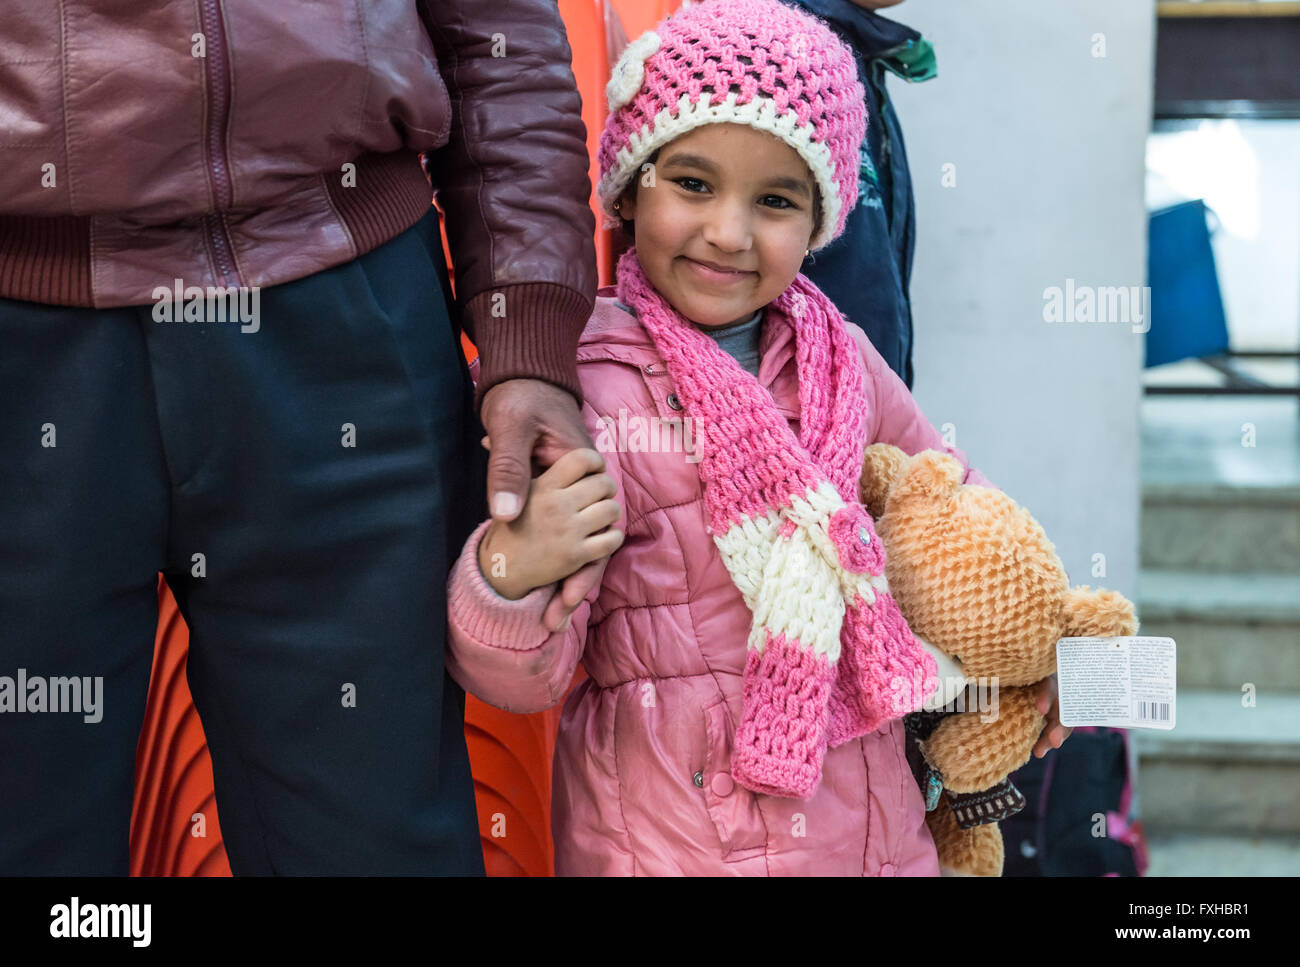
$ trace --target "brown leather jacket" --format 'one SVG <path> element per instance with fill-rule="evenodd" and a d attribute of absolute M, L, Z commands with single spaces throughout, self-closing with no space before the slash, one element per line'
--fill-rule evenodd
<path fill-rule="evenodd" d="M 0 0 L 0 296 L 60 305 L 102 307 L 149 304 L 156 286 L 268 286 L 306 276 L 362 255 L 411 226 L 430 209 L 431 192 L 417 154 L 427 151 L 439 204 L 445 212 L 463 323 L 484 358 L 478 393 L 506 378 L 531 375 L 563 385 L 582 400 L 575 364 L 577 342 L 593 306 L 596 278 L 586 139 L 566 35 L 554 0 L 218 0 L 106 5 L 96 0 Z"/>

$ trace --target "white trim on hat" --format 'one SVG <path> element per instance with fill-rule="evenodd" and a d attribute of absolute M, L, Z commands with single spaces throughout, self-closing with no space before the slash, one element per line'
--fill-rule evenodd
<path fill-rule="evenodd" d="M 759 97 L 740 105 L 736 104 L 737 93 L 731 91 L 722 103 L 712 104 L 703 96 L 692 105 L 689 94 L 683 94 L 674 108 L 664 108 L 655 115 L 652 122 L 630 136 L 628 144 L 617 152 L 613 166 L 599 182 L 598 191 L 605 214 L 617 218 L 613 204 L 646 158 L 657 149 L 689 131 L 710 123 L 738 123 L 771 133 L 790 145 L 808 166 L 821 190 L 822 225 L 820 233 L 810 241 L 809 249 L 816 250 L 828 244 L 835 229 L 842 204 L 834 177 L 834 165 L 830 149 L 826 144 L 812 141 L 812 126 L 799 124 L 797 115 L 792 109 L 777 115 L 774 101 L 768 97 Z"/>

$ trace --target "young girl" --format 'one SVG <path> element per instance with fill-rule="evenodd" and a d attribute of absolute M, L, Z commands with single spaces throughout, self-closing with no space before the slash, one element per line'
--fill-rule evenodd
<path fill-rule="evenodd" d="M 565 704 L 555 753 L 552 815 L 557 874 L 777 874 L 934 875 L 939 870 L 920 792 L 906 763 L 897 685 L 934 673 L 934 662 L 912 637 L 887 591 L 881 545 L 856 493 L 864 450 L 873 441 L 964 455 L 944 442 L 863 335 L 799 271 L 804 258 L 838 236 L 855 201 L 866 111 L 851 54 L 823 23 L 772 0 L 719 0 L 682 10 L 627 47 L 607 88 L 611 112 L 600 144 L 600 196 L 607 212 L 631 224 L 636 244 L 617 264 L 617 286 L 603 289 L 577 352 L 588 428 L 600 451 L 573 450 L 534 480 L 525 511 L 507 526 L 485 520 L 472 535 L 450 576 L 448 670 L 465 689 L 499 708 L 520 712 L 543 710 L 560 701 L 580 660 L 589 675 Z M 602 578 L 562 630 L 550 635 L 540 620 L 559 579 L 608 555 Z M 970 469 L 965 482 L 989 485 Z"/>

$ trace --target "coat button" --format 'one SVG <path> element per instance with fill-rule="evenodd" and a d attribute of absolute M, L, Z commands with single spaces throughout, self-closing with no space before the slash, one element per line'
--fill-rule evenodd
<path fill-rule="evenodd" d="M 731 794 L 734 789 L 735 785 L 734 781 L 730 775 L 725 773 L 718 773 L 711 780 L 710 787 L 715 794 L 720 797 L 725 797 Z"/>
<path fill-rule="evenodd" d="M 896 869 L 894 865 L 890 863 L 884 863 L 880 869 L 880 876 L 896 876 Z"/>
<path fill-rule="evenodd" d="M 675 410 L 681 410 L 683 407 L 680 401 L 675 393 L 670 393 L 667 398 L 667 402 L 670 407 Z"/>
<path fill-rule="evenodd" d="M 871 536 L 868 529 L 865 525 L 859 528 L 859 537 L 861 542 L 865 545 L 870 545 L 871 541 Z"/>
<path fill-rule="evenodd" d="M 696 787 L 703 787 L 703 772 L 697 771 L 693 777 L 693 781 Z"/>

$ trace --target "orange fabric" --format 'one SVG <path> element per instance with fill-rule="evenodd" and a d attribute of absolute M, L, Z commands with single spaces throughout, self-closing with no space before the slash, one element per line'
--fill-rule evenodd
<path fill-rule="evenodd" d="M 572 67 L 581 97 L 583 122 L 586 128 L 589 163 L 589 181 L 592 189 L 590 203 L 596 214 L 596 252 L 599 284 L 612 277 L 611 251 L 609 233 L 602 229 L 603 218 L 595 191 L 599 176 L 597 153 L 607 111 L 605 88 L 610 76 L 609 46 L 607 35 L 607 21 L 616 16 L 606 0 L 560 0 L 559 9 L 565 24 L 573 56 Z"/>
<path fill-rule="evenodd" d="M 682 0 L 610 0 L 625 30 L 627 38 L 634 39 L 657 25 L 663 18 L 676 11 L 682 4 Z"/>
<path fill-rule="evenodd" d="M 203 731 L 191 698 L 185 674 L 189 632 L 166 582 L 160 576 L 158 587 L 159 613 L 155 650 L 145 718 L 137 748 L 135 793 L 130 836 L 130 874 L 134 876 L 210 876 L 231 875 L 217 819 L 211 764 Z"/>

